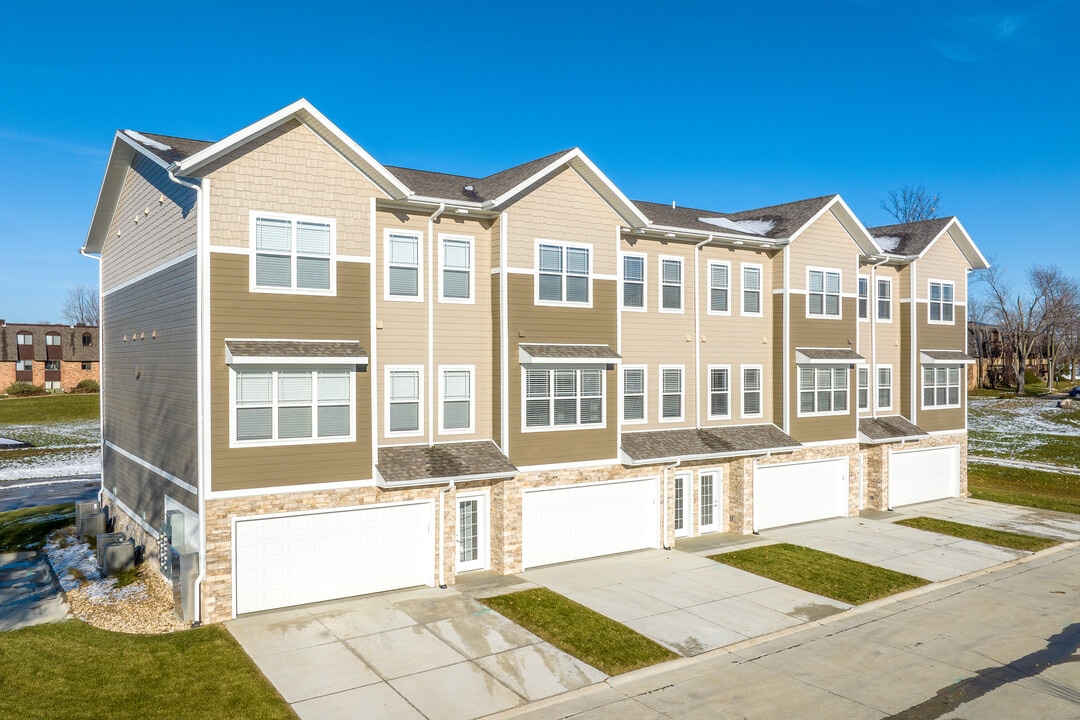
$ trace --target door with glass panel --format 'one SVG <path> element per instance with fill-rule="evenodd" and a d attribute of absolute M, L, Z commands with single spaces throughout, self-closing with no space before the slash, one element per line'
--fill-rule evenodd
<path fill-rule="evenodd" d="M 699 533 L 715 532 L 721 530 L 722 518 L 720 471 L 709 471 L 699 473 L 699 515 L 698 519 Z"/>
<path fill-rule="evenodd" d="M 690 534 L 692 497 L 691 478 L 690 474 L 677 474 L 675 478 L 674 495 L 674 532 L 676 537 L 685 537 Z"/>
<path fill-rule="evenodd" d="M 486 569 L 488 565 L 487 510 L 487 495 L 459 496 L 457 500 L 457 553 L 456 568 L 457 572 Z"/>

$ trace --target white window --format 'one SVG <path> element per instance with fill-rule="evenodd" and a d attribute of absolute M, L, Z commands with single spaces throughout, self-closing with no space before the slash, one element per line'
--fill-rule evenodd
<path fill-rule="evenodd" d="M 19 332 L 17 335 L 17 345 L 33 345 L 33 337 L 31 333 Z"/>
<path fill-rule="evenodd" d="M 682 298 L 683 286 L 683 263 L 681 258 L 660 257 L 661 277 L 661 312 L 683 312 Z"/>
<path fill-rule="evenodd" d="M 48 346 L 59 346 L 61 343 L 61 336 L 57 333 L 47 333 L 45 337 L 47 347 Z"/>
<path fill-rule="evenodd" d="M 799 372 L 799 415 L 820 414 L 845 414 L 848 410 L 848 371 L 846 367 L 800 367 Z"/>
<path fill-rule="evenodd" d="M 709 314 L 715 314 L 730 315 L 730 264 L 726 262 L 709 261 Z"/>
<path fill-rule="evenodd" d="M 474 272 L 473 239 L 469 237 L 440 235 L 441 283 L 441 294 L 440 298 L 443 302 L 470 303 L 474 302 Z"/>
<path fill-rule="evenodd" d="M 423 368 L 419 366 L 395 366 L 386 368 L 386 434 L 398 436 L 422 435 L 421 420 L 423 411 L 422 394 L 422 384 Z"/>
<path fill-rule="evenodd" d="M 807 269 L 807 317 L 824 317 L 837 318 L 841 317 L 841 304 L 840 300 L 841 274 L 839 270 L 825 269 Z"/>
<path fill-rule="evenodd" d="M 762 269 L 761 265 L 741 264 L 742 280 L 742 299 L 741 314 L 747 316 L 762 316 Z"/>
<path fill-rule="evenodd" d="M 537 264 L 536 301 L 541 304 L 566 303 L 589 305 L 591 300 L 590 247 L 559 244 L 541 241 L 537 243 Z"/>
<path fill-rule="evenodd" d="M 933 323 L 954 324 L 954 284 L 950 282 L 936 281 L 929 281 L 929 321 Z"/>
<path fill-rule="evenodd" d="M 661 421 L 683 421 L 683 367 L 660 366 L 661 392 Z"/>
<path fill-rule="evenodd" d="M 420 233 L 407 231 L 387 230 L 385 237 L 385 272 L 386 276 L 384 296 L 386 300 L 397 300 L 418 301 L 422 300 L 422 272 L 421 247 L 422 237 Z"/>
<path fill-rule="evenodd" d="M 877 320 L 883 322 L 892 322 L 892 283 L 891 279 L 877 279 Z"/>
<path fill-rule="evenodd" d="M 16 360 L 16 372 L 32 372 L 33 366 L 33 360 Z"/>
<path fill-rule="evenodd" d="M 604 378 L 602 369 L 551 369 L 525 368 L 525 383 L 524 423 L 526 429 L 565 429 L 599 427 L 604 426 Z"/>
<path fill-rule="evenodd" d="M 859 320 L 869 320 L 869 277 L 861 275 L 858 278 L 858 291 L 857 310 Z"/>
<path fill-rule="evenodd" d="M 924 366 L 922 370 L 923 382 L 923 408 L 960 408 L 960 384 L 961 368 L 957 366 Z"/>
<path fill-rule="evenodd" d="M 474 432 L 474 397 L 473 382 L 474 370 L 473 366 L 441 366 L 439 378 L 440 384 L 440 432 L 446 434 Z"/>
<path fill-rule="evenodd" d="M 352 440 L 354 435 L 354 377 L 350 370 L 342 368 L 315 369 L 298 366 L 287 368 L 239 368 L 232 371 L 233 441 L 238 445 L 288 444 L 310 442 L 338 442 Z"/>
<path fill-rule="evenodd" d="M 265 292 L 293 292 L 313 294 L 332 294 L 334 290 L 333 250 L 335 243 L 335 221 L 330 219 L 256 212 L 251 213 L 251 241 L 253 249 L 250 269 L 251 277 L 250 290 Z"/>
<path fill-rule="evenodd" d="M 623 419 L 624 423 L 642 422 L 647 419 L 646 398 L 646 367 L 631 367 L 623 366 L 623 388 L 622 392 L 623 406 Z"/>
<path fill-rule="evenodd" d="M 857 405 L 859 410 L 865 410 L 869 409 L 869 368 L 861 366 L 857 368 Z"/>
<path fill-rule="evenodd" d="M 623 309 L 643 310 L 646 308 L 646 258 L 642 255 L 623 255 Z"/>
<path fill-rule="evenodd" d="M 725 419 L 730 418 L 730 366 L 709 366 L 709 419 Z"/>
<path fill-rule="evenodd" d="M 742 366 L 742 418 L 763 417 L 762 386 L 762 366 Z"/>
<path fill-rule="evenodd" d="M 892 365 L 879 365 L 877 368 L 877 406 L 878 410 L 891 410 L 892 406 Z"/>
<path fill-rule="evenodd" d="M 457 558 L 456 571 L 461 572 L 486 569 L 489 563 L 487 516 L 488 497 L 487 493 L 457 494 Z"/>

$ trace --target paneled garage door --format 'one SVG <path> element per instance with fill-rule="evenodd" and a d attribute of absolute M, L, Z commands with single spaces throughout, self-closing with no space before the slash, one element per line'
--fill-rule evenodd
<path fill-rule="evenodd" d="M 827 518 L 848 516 L 848 457 L 827 460 L 756 466 L 754 480 L 754 529 L 758 530 Z"/>
<path fill-rule="evenodd" d="M 644 548 L 659 546 L 659 532 L 658 483 L 656 478 L 640 479 L 527 490 L 523 492 L 522 529 L 523 564 L 526 568 Z"/>
<path fill-rule="evenodd" d="M 419 585 L 434 585 L 434 504 L 426 502 L 243 520 L 235 522 L 235 582 L 236 610 L 239 614 Z"/>
<path fill-rule="evenodd" d="M 890 452 L 889 489 L 889 506 L 894 507 L 959 495 L 960 451 L 959 445 L 936 448 Z"/>

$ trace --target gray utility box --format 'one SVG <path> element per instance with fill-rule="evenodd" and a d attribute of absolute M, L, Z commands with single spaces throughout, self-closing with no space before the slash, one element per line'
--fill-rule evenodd
<path fill-rule="evenodd" d="M 82 515 L 81 521 L 77 527 L 78 540 L 81 541 L 89 537 L 93 537 L 106 532 L 106 518 L 104 514 L 99 512 Z"/>
<path fill-rule="evenodd" d="M 82 530 L 83 522 L 83 518 L 88 515 L 101 513 L 101 507 L 99 502 L 95 501 L 75 502 L 75 516 L 76 532 L 80 539 L 84 534 Z"/>
<path fill-rule="evenodd" d="M 126 541 L 109 543 L 105 547 L 104 554 L 103 573 L 107 576 L 114 575 L 123 570 L 135 567 L 135 548 L 134 539 L 127 539 Z"/>
<path fill-rule="evenodd" d="M 124 532 L 113 532 L 111 533 L 102 533 L 96 535 L 96 556 L 98 568 L 103 570 L 105 559 L 105 549 L 108 544 L 122 542 L 127 538 Z"/>
<path fill-rule="evenodd" d="M 170 572 L 173 589 L 174 605 L 174 611 L 177 619 L 184 623 L 190 623 L 194 621 L 195 615 L 195 583 L 199 570 L 199 559 L 198 552 L 182 552 L 175 547 L 170 547 Z"/>

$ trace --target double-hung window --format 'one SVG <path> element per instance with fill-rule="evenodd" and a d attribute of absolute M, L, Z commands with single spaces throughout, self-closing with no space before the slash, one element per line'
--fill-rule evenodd
<path fill-rule="evenodd" d="M 645 280 L 646 266 L 646 257 L 642 255 L 628 255 L 623 255 L 623 309 L 644 310 L 646 306 L 646 284 Z"/>
<path fill-rule="evenodd" d="M 682 312 L 683 308 L 682 300 L 683 290 L 683 262 L 681 258 L 660 257 L 661 273 L 661 312 Z"/>
<path fill-rule="evenodd" d="M 474 426 L 473 377 L 473 366 L 442 366 L 440 370 L 440 390 L 441 402 L 440 431 L 444 433 L 462 433 L 471 432 Z"/>
<path fill-rule="evenodd" d="M 623 421 L 628 423 L 633 422 L 642 422 L 646 420 L 646 369 L 642 367 L 629 367 L 623 366 Z"/>
<path fill-rule="evenodd" d="M 473 274 L 474 270 L 473 249 L 473 241 L 472 237 L 440 236 L 441 276 L 441 300 L 445 302 L 473 303 Z"/>
<path fill-rule="evenodd" d="M 877 279 L 877 320 L 883 322 L 892 322 L 892 283 L 891 279 Z"/>
<path fill-rule="evenodd" d="M 960 408 L 960 378 L 961 374 L 959 366 L 923 366 L 922 372 L 923 378 L 923 408 Z"/>
<path fill-rule="evenodd" d="M 730 314 L 730 264 L 726 262 L 710 261 L 709 266 L 709 306 L 708 313 L 713 314 Z"/>
<path fill-rule="evenodd" d="M 730 417 L 730 368 L 726 366 L 709 366 L 709 372 L 710 386 L 709 390 L 710 394 L 709 419 L 726 419 Z"/>
<path fill-rule="evenodd" d="M 745 316 L 762 316 L 762 265 L 741 264 L 742 280 L 742 301 L 741 314 Z"/>
<path fill-rule="evenodd" d="M 848 412 L 848 369 L 844 367 L 801 367 L 799 371 L 799 415 L 818 414 L 842 414 Z"/>
<path fill-rule="evenodd" d="M 742 366 L 742 417 L 762 417 L 763 413 L 762 390 L 762 366 Z"/>
<path fill-rule="evenodd" d="M 544 242 L 537 242 L 537 270 L 536 301 L 543 303 L 560 303 L 588 305 L 591 301 L 590 250 L 588 247 Z"/>
<path fill-rule="evenodd" d="M 857 405 L 859 410 L 869 410 L 869 368 L 861 366 L 857 368 Z"/>
<path fill-rule="evenodd" d="M 253 212 L 251 216 L 252 253 L 251 290 L 324 294 L 333 293 L 333 249 L 335 241 L 335 221 L 331 219 Z"/>
<path fill-rule="evenodd" d="M 386 368 L 387 423 L 386 435 L 417 435 L 422 433 L 421 421 L 422 415 L 422 380 L 423 368 L 418 366 L 397 366 Z"/>
<path fill-rule="evenodd" d="M 952 324 L 954 320 L 954 284 L 950 282 L 930 281 L 929 286 L 929 321 L 935 323 Z"/>
<path fill-rule="evenodd" d="M 529 367 L 525 369 L 525 429 L 585 428 L 604 425 L 604 386 L 603 372 L 600 368 L 572 369 L 546 369 Z"/>
<path fill-rule="evenodd" d="M 660 370 L 661 390 L 661 421 L 681 421 L 683 417 L 683 367 L 666 367 L 662 366 Z"/>
<path fill-rule="evenodd" d="M 877 410 L 890 410 L 892 407 L 892 365 L 877 367 Z"/>
<path fill-rule="evenodd" d="M 837 318 L 841 317 L 841 304 L 840 299 L 841 277 L 840 271 L 827 269 L 808 269 L 807 274 L 807 317 L 824 317 Z"/>
<path fill-rule="evenodd" d="M 385 300 L 399 300 L 418 301 L 422 300 L 422 290 L 421 233 L 408 231 L 387 230 L 385 238 Z"/>
<path fill-rule="evenodd" d="M 860 275 L 858 278 L 858 288 L 857 311 L 859 320 L 869 320 L 869 277 Z"/>
<path fill-rule="evenodd" d="M 287 444 L 322 441 L 347 441 L 353 437 L 354 387 L 352 373 L 346 369 L 318 369 L 299 366 L 286 368 L 236 368 L 233 377 L 233 437 L 236 444 Z"/>

